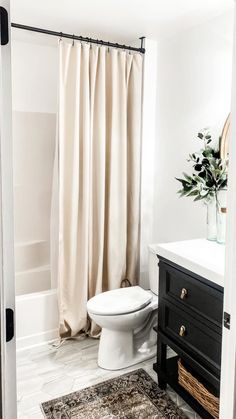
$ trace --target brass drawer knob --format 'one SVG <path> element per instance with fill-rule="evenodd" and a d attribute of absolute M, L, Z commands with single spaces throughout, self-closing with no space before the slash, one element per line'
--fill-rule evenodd
<path fill-rule="evenodd" d="M 179 332 L 179 336 L 183 337 L 184 335 L 185 337 L 186 329 L 184 325 L 183 324 L 180 328 Z"/>
<path fill-rule="evenodd" d="M 182 288 L 180 296 L 181 299 L 183 299 L 187 297 L 188 292 L 186 288 Z"/>

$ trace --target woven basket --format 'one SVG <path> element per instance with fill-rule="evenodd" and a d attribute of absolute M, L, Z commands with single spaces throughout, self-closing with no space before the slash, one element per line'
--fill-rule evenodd
<path fill-rule="evenodd" d="M 178 361 L 178 381 L 181 386 L 185 388 L 185 390 L 201 404 L 205 410 L 211 414 L 215 419 L 219 419 L 219 399 L 212 394 L 189 372 L 186 369 L 183 365 L 180 359 Z"/>

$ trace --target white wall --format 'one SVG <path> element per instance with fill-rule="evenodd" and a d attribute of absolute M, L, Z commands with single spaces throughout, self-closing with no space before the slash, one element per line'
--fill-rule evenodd
<path fill-rule="evenodd" d="M 144 57 L 143 76 L 143 114 L 142 135 L 143 139 L 142 144 L 142 151 L 141 164 L 142 168 L 141 189 L 141 223 L 140 246 L 140 251 L 141 255 L 140 260 L 140 284 L 145 288 L 149 288 L 148 274 L 147 270 L 148 260 L 148 245 L 153 242 L 154 236 L 154 194 L 155 154 L 156 132 L 156 105 L 157 97 L 156 93 L 157 77 L 157 41 L 148 39 L 145 39 L 145 46 L 146 52 Z"/>
<path fill-rule="evenodd" d="M 49 252 L 51 192 L 55 141 L 56 129 L 57 94 L 57 81 L 58 67 L 56 46 L 36 43 L 13 40 L 12 47 L 13 116 L 14 203 L 15 241 L 16 295 L 42 291 L 51 288 L 50 275 L 50 256 Z"/>
<path fill-rule="evenodd" d="M 180 186 L 174 178 L 180 177 L 183 171 L 191 171 L 191 166 L 185 161 L 190 152 L 197 151 L 201 146 L 200 141 L 196 140 L 196 135 L 199 130 L 207 126 L 211 127 L 213 135 L 218 138 L 230 109 L 230 96 L 231 76 L 233 15 L 226 14 L 207 23 L 184 32 L 170 39 L 160 42 L 158 48 L 157 99 L 157 112 L 156 117 L 157 127 L 155 159 L 156 163 L 155 183 L 154 226 L 154 242 L 164 242 L 201 237 L 205 237 L 206 231 L 206 211 L 202 204 L 192 202 L 191 198 L 179 198 L 176 193 Z"/>
<path fill-rule="evenodd" d="M 13 38 L 12 45 L 12 81 L 13 89 L 12 93 L 13 107 L 14 111 L 28 112 L 53 113 L 55 114 L 57 110 L 57 92 L 58 58 L 58 53 L 57 44 L 48 46 L 44 39 L 39 37 L 33 33 L 30 33 L 29 41 L 17 40 Z"/>

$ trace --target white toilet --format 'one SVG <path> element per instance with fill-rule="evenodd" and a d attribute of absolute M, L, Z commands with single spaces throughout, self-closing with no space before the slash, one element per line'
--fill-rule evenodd
<path fill-rule="evenodd" d="M 88 314 L 102 329 L 100 340 L 98 358 L 98 365 L 102 368 L 110 370 L 116 370 L 125 368 L 148 359 L 154 356 L 156 352 L 156 346 L 157 336 L 153 329 L 157 322 L 157 317 L 158 299 L 157 295 L 158 285 L 158 262 L 153 245 L 149 247 L 149 277 L 150 291 L 146 291 L 139 286 L 130 287 L 117 289 L 99 294 L 89 300 L 87 306 Z"/>

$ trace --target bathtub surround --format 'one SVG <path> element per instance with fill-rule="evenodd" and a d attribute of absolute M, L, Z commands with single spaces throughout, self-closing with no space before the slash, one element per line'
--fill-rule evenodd
<path fill-rule="evenodd" d="M 35 39 L 29 38 L 25 41 L 16 38 L 16 33 L 13 33 L 12 48 L 12 72 L 13 130 L 14 174 L 14 211 L 15 233 L 16 281 L 16 291 L 18 296 L 28 293 L 40 292 L 51 288 L 50 277 L 50 215 L 51 193 L 53 163 L 55 150 L 57 87 L 57 48 L 39 41 L 35 43 Z"/>
<path fill-rule="evenodd" d="M 55 143 L 55 135 L 56 119 L 54 114 L 37 112 L 33 112 L 13 111 L 13 148 L 14 170 L 14 220 L 16 292 L 16 296 L 51 289 L 50 270 L 50 254 L 49 250 L 50 236 L 50 216 L 51 196 L 52 174 Z"/>
<path fill-rule="evenodd" d="M 187 416 L 174 404 L 165 391 L 161 391 L 152 379 L 142 368 L 135 371 L 85 389 L 42 404 L 42 409 L 46 418 L 50 419 L 53 416 L 57 417 L 61 415 L 71 418 L 78 417 L 82 419 L 102 419 L 105 417 L 127 418 L 128 417 L 153 418 L 159 418 L 163 417 L 168 418 L 175 417 L 175 419 L 187 419 Z"/>
<path fill-rule="evenodd" d="M 138 281 L 139 273 L 140 190 L 141 126 L 142 54 L 132 54 L 119 50 L 85 44 L 59 41 L 60 57 L 59 110 L 58 118 L 59 194 L 59 232 L 58 279 L 60 318 L 60 335 L 64 337 L 73 336 L 83 330 L 88 331 L 89 327 L 86 306 L 87 300 L 99 292 L 120 287 L 120 280 L 126 277 L 134 284 Z M 99 330 L 92 324 L 91 335 L 97 335 Z"/>

